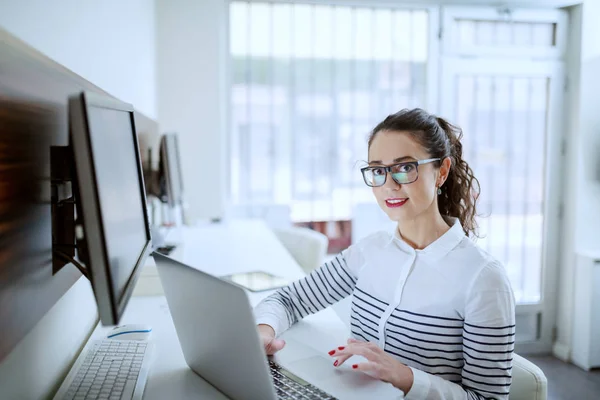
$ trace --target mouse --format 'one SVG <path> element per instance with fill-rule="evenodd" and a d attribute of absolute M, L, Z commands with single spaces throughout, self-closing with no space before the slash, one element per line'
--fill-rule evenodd
<path fill-rule="evenodd" d="M 107 335 L 107 339 L 124 340 L 149 340 L 151 336 L 152 332 L 152 327 L 148 325 L 136 324 L 132 324 L 130 325 L 123 325 L 117 326 L 110 331 Z"/>

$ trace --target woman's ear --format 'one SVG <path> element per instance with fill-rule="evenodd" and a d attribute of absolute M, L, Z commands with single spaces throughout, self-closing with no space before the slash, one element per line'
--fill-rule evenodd
<path fill-rule="evenodd" d="M 440 187 L 444 184 L 448 177 L 452 164 L 451 158 L 449 157 L 445 157 L 447 158 L 443 159 L 440 168 L 440 174 L 438 183 L 438 187 Z"/>

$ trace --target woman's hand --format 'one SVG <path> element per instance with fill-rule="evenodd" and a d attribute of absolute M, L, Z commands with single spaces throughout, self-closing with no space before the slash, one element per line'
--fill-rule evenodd
<path fill-rule="evenodd" d="M 411 369 L 380 348 L 377 344 L 369 342 L 363 342 L 353 339 L 348 339 L 348 346 L 341 346 L 329 352 L 329 355 L 336 358 L 334 366 L 339 367 L 349 358 L 354 355 L 359 355 L 364 357 L 369 361 L 367 362 L 352 365 L 352 369 L 365 372 L 374 377 L 391 384 L 402 391 L 406 394 L 412 386 L 414 377 Z"/>
<path fill-rule="evenodd" d="M 281 339 L 277 339 L 275 336 L 275 332 L 270 325 L 263 324 L 259 324 L 258 327 L 259 335 L 263 344 L 265 351 L 267 355 L 272 355 L 283 348 L 285 345 L 285 341 Z"/>

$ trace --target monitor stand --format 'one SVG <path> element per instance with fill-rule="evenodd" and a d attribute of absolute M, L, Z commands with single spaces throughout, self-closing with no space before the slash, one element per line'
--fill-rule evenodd
<path fill-rule="evenodd" d="M 155 251 L 164 255 L 170 255 L 170 253 L 176 249 L 176 246 L 174 245 L 164 245 L 166 246 L 159 247 L 155 249 Z"/>
<path fill-rule="evenodd" d="M 51 146 L 50 158 L 51 164 L 51 206 L 52 240 L 52 275 L 56 274 L 66 265 L 73 264 L 86 278 L 90 279 L 87 268 L 77 258 L 77 253 L 82 250 L 77 243 L 77 238 L 82 235 L 81 221 L 77 220 L 76 205 L 76 199 L 77 187 L 74 178 L 74 165 L 72 149 L 69 144 L 68 146 Z"/>

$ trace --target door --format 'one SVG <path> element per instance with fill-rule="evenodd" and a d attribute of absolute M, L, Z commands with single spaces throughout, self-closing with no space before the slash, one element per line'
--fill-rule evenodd
<path fill-rule="evenodd" d="M 517 320 L 516 351 L 541 352 L 551 351 L 555 321 L 555 300 L 559 239 L 558 234 L 561 210 L 562 159 L 562 101 L 565 89 L 564 67 L 558 47 L 557 27 L 539 26 L 564 22 L 561 12 L 547 14 L 535 15 L 538 20 L 532 21 L 529 14 L 522 14 L 522 20 L 510 20 L 507 24 L 503 16 L 486 9 L 479 14 L 471 9 L 465 14 L 460 9 L 445 13 L 444 53 L 440 65 L 441 76 L 440 105 L 441 113 L 463 129 L 463 155 L 480 181 L 481 191 L 478 201 L 479 245 L 503 263 L 510 279 L 517 303 Z M 514 31 L 535 32 L 528 43 L 536 51 L 525 52 Z M 476 25 L 482 21 L 489 26 L 487 35 Z M 466 28 L 455 21 L 468 22 L 470 17 L 472 25 Z M 468 40 L 469 35 L 480 35 L 473 40 Z"/>

